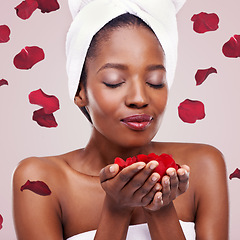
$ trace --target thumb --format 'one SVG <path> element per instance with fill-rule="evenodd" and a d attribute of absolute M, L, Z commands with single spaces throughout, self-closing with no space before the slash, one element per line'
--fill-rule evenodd
<path fill-rule="evenodd" d="M 111 164 L 107 166 L 102 169 L 101 169 L 99 177 L 100 177 L 100 182 L 102 183 L 110 179 L 111 179 L 116 176 L 119 171 L 119 167 L 118 164 Z"/>

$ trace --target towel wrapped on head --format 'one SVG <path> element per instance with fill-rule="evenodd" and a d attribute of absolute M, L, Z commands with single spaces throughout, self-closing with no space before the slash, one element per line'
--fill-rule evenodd
<path fill-rule="evenodd" d="M 115 18 L 123 14 L 128 13 L 135 15 L 141 19 L 153 30 L 161 45 L 165 54 L 166 66 L 166 76 L 169 89 L 172 84 L 174 77 L 177 60 L 177 56 L 178 34 L 177 29 L 176 14 L 186 0 L 69 0 L 69 7 L 73 17 L 73 21 L 68 32 L 66 45 L 67 63 L 67 68 L 69 92 L 71 99 L 74 100 L 78 87 L 82 70 L 85 60 L 87 52 L 93 37 L 103 26 Z"/>

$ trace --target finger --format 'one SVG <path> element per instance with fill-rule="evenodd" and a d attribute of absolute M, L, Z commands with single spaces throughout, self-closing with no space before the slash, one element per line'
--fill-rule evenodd
<path fill-rule="evenodd" d="M 112 164 L 110 165 L 109 165 L 105 167 L 102 169 L 101 169 L 99 177 L 100 177 L 100 182 L 102 183 L 108 180 L 113 178 L 118 173 L 119 169 L 119 168 L 118 164 Z"/>
<path fill-rule="evenodd" d="M 148 194 L 147 194 L 142 198 L 141 202 L 142 206 L 146 206 L 150 204 L 153 200 L 154 196 L 155 196 L 156 192 L 160 191 L 162 188 L 161 184 L 160 183 L 156 183 L 152 188 Z"/>
<path fill-rule="evenodd" d="M 166 172 L 169 175 L 170 179 L 170 198 L 169 196 L 170 200 L 171 200 L 175 199 L 177 196 L 178 188 L 179 180 L 175 169 L 173 168 L 168 168 Z"/>
<path fill-rule="evenodd" d="M 156 194 L 154 196 L 153 200 L 150 204 L 145 207 L 145 209 L 152 211 L 155 211 L 160 209 L 163 205 L 162 193 L 160 192 L 156 192 Z"/>
<path fill-rule="evenodd" d="M 147 194 L 149 199 L 150 197 L 150 201 L 151 201 L 153 197 L 152 195 L 152 198 L 149 194 L 150 191 L 152 191 L 154 186 L 160 178 L 160 175 L 157 173 L 152 173 L 145 183 L 138 189 L 135 192 L 133 197 L 137 200 L 142 199 L 143 199 Z M 156 193 L 152 194 L 154 195 Z M 158 187 L 159 189 L 159 186 Z"/>
<path fill-rule="evenodd" d="M 164 176 L 162 180 L 162 199 L 164 204 L 168 204 L 170 196 L 171 189 L 170 188 L 170 177 L 168 176 Z"/>
<path fill-rule="evenodd" d="M 143 162 L 137 162 L 139 163 L 135 163 L 125 168 L 121 171 L 119 173 L 116 177 L 116 181 L 118 181 L 118 188 L 121 189 L 139 172 L 147 165 Z"/>
<path fill-rule="evenodd" d="M 190 172 L 190 167 L 187 165 L 183 165 L 180 167 L 186 170 L 189 175 Z"/>
<path fill-rule="evenodd" d="M 180 168 L 177 172 L 179 180 L 179 184 L 178 188 L 181 193 L 185 192 L 188 188 L 189 184 L 189 172 L 184 168 Z"/>
<path fill-rule="evenodd" d="M 135 192 L 139 189 L 141 188 L 143 192 L 143 194 L 138 196 L 140 197 L 138 198 L 142 197 L 141 198 L 148 193 L 156 182 L 157 181 L 155 178 L 159 179 L 159 174 L 153 176 L 153 182 L 151 178 L 150 180 L 149 178 L 151 175 L 153 171 L 159 164 L 157 161 L 151 161 L 146 165 L 144 169 L 134 176 L 130 182 L 125 186 L 125 190 L 128 191 Z M 143 187 L 142 189 L 143 185 L 145 185 L 144 188 Z M 149 179 L 149 182 L 148 180 Z"/>

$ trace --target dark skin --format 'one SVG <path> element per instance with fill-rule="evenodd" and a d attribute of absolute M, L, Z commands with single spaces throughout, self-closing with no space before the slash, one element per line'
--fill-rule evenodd
<path fill-rule="evenodd" d="M 179 220 L 195 222 L 197 239 L 204 239 L 219 240 L 228 238 L 228 200 L 225 164 L 221 153 L 216 149 L 210 146 L 198 144 L 172 143 L 157 143 L 151 141 L 157 132 L 165 109 L 168 94 L 163 50 L 152 32 L 143 27 L 124 27 L 113 31 L 110 35 L 107 42 L 102 43 L 97 56 L 87 61 L 87 88 L 82 87 L 74 102 L 80 107 L 85 106 L 92 119 L 93 125 L 91 137 L 86 147 L 60 156 L 41 158 L 29 158 L 21 162 L 15 171 L 13 179 L 14 203 L 14 216 L 17 235 L 20 240 L 37 239 L 60 240 L 90 230 L 97 229 L 95 239 L 125 239 L 129 225 L 134 224 L 147 223 L 153 240 L 158 239 L 184 239 Z M 175 160 L 181 167 L 177 172 L 173 169 L 168 169 L 161 183 L 156 183 L 160 177 L 154 170 L 157 165 L 157 161 L 152 161 L 148 164 L 138 163 L 132 165 L 119 172 L 118 165 L 113 164 L 115 156 L 125 158 L 139 154 L 148 154 L 152 152 L 159 154 L 164 153 L 171 154 Z M 152 116 L 153 120 L 147 128 L 141 131 L 133 130 L 122 123 L 121 119 L 131 115 L 144 113 Z M 50 188 L 53 194 L 44 197 L 27 190 L 21 193 L 20 188 L 28 179 L 45 181 Z"/>

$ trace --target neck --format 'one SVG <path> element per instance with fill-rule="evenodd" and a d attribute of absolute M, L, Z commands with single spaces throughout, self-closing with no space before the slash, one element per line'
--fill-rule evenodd
<path fill-rule="evenodd" d="M 116 157 L 120 157 L 126 160 L 126 158 L 138 155 L 139 154 L 148 154 L 152 152 L 153 152 L 153 143 L 151 142 L 143 146 L 138 146 L 129 148 L 127 147 L 120 146 L 117 144 L 113 142 L 111 142 L 98 132 L 97 132 L 94 128 L 90 139 L 84 151 L 84 161 L 89 164 L 89 163 L 98 171 L 107 165 L 114 163 L 114 160 Z"/>

